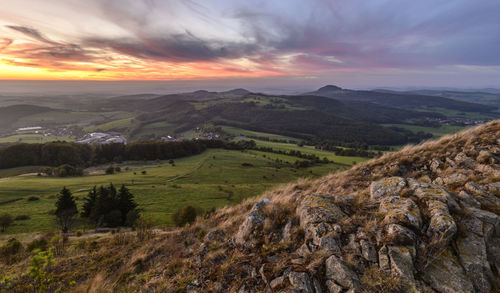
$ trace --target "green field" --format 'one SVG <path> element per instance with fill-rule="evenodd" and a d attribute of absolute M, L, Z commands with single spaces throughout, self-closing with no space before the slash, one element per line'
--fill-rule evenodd
<path fill-rule="evenodd" d="M 414 125 L 402 124 L 385 124 L 383 125 L 388 127 L 393 126 L 405 129 L 411 131 L 415 133 L 422 131 L 422 132 L 431 133 L 435 139 L 448 134 L 452 134 L 460 131 L 464 129 L 465 128 L 461 126 L 447 125 L 443 125 L 439 127 L 427 127 Z"/>
<path fill-rule="evenodd" d="M 14 143 L 18 142 L 27 143 L 42 143 L 56 141 L 74 141 L 74 138 L 67 136 L 44 136 L 41 134 L 15 134 L 17 135 L 13 135 L 4 137 L 0 137 L 0 144 L 9 143 Z"/>
<path fill-rule="evenodd" d="M 295 151 L 299 151 L 305 154 L 312 154 L 316 155 L 321 158 L 325 157 L 330 160 L 341 164 L 351 165 L 354 163 L 358 163 L 363 162 L 369 160 L 369 158 L 360 157 L 344 156 L 338 156 L 332 152 L 319 150 L 312 146 L 303 145 L 302 147 L 295 144 L 275 142 L 252 139 L 256 142 L 257 146 L 264 147 L 270 147 L 276 150 L 288 151 L 292 150 Z M 300 160 L 300 158 L 294 158 L 294 161 L 298 159 Z"/>
<path fill-rule="evenodd" d="M 222 130 L 231 135 L 238 136 L 246 136 L 261 137 L 265 137 L 270 139 L 281 140 L 287 140 L 298 141 L 298 139 L 290 137 L 280 135 L 261 132 L 247 130 L 239 128 L 227 126 L 221 126 Z"/>
<path fill-rule="evenodd" d="M 55 216 L 48 214 L 54 207 L 57 193 L 64 185 L 72 191 L 80 207 L 84 196 L 92 186 L 112 183 L 116 185 L 126 184 L 134 195 L 145 217 L 151 218 L 156 226 L 167 226 L 172 225 L 171 215 L 177 208 L 189 205 L 199 206 L 205 210 L 237 203 L 245 198 L 258 195 L 270 187 L 302 177 L 316 177 L 348 167 L 336 164 L 328 164 L 302 169 L 295 169 L 284 165 L 278 166 L 274 161 L 274 154 L 255 152 L 245 152 L 213 149 L 195 156 L 175 160 L 175 166 L 162 162 L 145 162 L 125 163 L 121 165 L 123 170 L 128 166 L 130 170 L 112 175 L 92 175 L 81 177 L 65 178 L 41 177 L 34 175 L 12 177 L 0 179 L 0 210 L 14 215 L 30 215 L 30 220 L 16 221 L 14 226 L 9 228 L 8 233 L 16 233 L 55 230 L 56 226 L 54 220 Z M 292 162 L 297 159 L 293 157 L 281 156 L 284 161 Z M 37 196 L 41 200 L 31 201 L 26 200 L 31 196 Z M 18 174 L 11 169 L 2 171 L 13 175 Z M 242 163 L 252 163 L 252 167 L 243 167 Z M 143 169 L 147 174 L 142 174 Z"/>

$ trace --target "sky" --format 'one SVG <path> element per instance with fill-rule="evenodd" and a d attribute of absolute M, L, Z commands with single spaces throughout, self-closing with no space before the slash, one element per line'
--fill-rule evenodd
<path fill-rule="evenodd" d="M 0 0 L 0 80 L 30 80 L 157 81 L 175 82 L 182 81 L 210 81 L 214 83 L 247 84 L 275 84 L 281 86 L 317 86 L 331 83 L 349 87 L 406 86 L 494 87 L 500 87 L 500 1 L 496 0 L 288 0 L 227 0 L 183 1 L 155 0 Z"/>

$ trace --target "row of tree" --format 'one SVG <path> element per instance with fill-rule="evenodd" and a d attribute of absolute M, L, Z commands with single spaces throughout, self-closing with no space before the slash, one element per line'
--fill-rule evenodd
<path fill-rule="evenodd" d="M 132 193 L 123 184 L 118 191 L 111 183 L 109 186 L 101 186 L 98 188 L 94 186 L 87 196 L 81 212 L 81 217 L 90 219 L 96 227 L 107 227 L 132 226 L 139 217 L 139 211 L 135 202 Z M 70 190 L 65 187 L 59 193 L 56 203 L 56 209 L 55 214 L 59 225 L 64 233 L 68 232 L 72 228 L 78 217 L 78 210 L 76 202 Z"/>
<path fill-rule="evenodd" d="M 93 145 L 81 144 L 66 142 L 52 142 L 40 144 L 32 144 L 22 143 L 0 148 L 0 169 L 5 168 L 34 165 L 56 166 L 69 165 L 76 167 L 85 167 L 97 164 L 102 164 L 125 160 L 168 160 L 201 153 L 208 148 L 219 148 L 224 147 L 224 142 L 213 140 L 198 140 L 194 141 L 170 142 L 140 142 L 128 144 L 117 144 Z M 63 170 L 61 174 L 66 174 Z"/>

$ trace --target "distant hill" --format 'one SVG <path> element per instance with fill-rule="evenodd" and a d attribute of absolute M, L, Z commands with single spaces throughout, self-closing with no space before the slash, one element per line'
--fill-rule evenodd
<path fill-rule="evenodd" d="M 13 125 L 15 122 L 24 117 L 27 116 L 38 114 L 49 112 L 58 111 L 54 109 L 46 107 L 42 107 L 33 105 L 12 105 L 14 106 L 0 107 L 0 124 L 5 125 Z"/>
<path fill-rule="evenodd" d="M 415 90 L 402 93 L 409 94 L 414 94 L 432 96 L 437 96 L 464 102 L 469 102 L 486 105 L 492 107 L 496 108 L 500 108 L 500 92 L 496 93 L 483 92 L 473 91 L 451 91 L 429 90 Z"/>
<path fill-rule="evenodd" d="M 475 103 L 460 101 L 448 98 L 410 93 L 402 93 L 386 91 L 367 91 L 343 89 L 336 86 L 325 86 L 313 92 L 305 93 L 308 95 L 314 95 L 332 98 L 342 101 L 365 101 L 392 107 L 402 108 L 412 110 L 437 108 L 469 112 L 490 113 L 495 109 L 490 106 L 483 105 Z"/>

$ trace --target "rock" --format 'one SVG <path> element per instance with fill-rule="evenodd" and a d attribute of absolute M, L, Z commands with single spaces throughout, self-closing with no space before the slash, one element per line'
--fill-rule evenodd
<path fill-rule="evenodd" d="M 390 272 L 391 269 L 390 264 L 387 247 L 385 245 L 381 247 L 378 253 L 379 267 L 382 270 L 386 272 Z"/>
<path fill-rule="evenodd" d="M 234 240 L 236 244 L 249 248 L 255 247 L 251 238 L 256 234 L 262 230 L 263 225 L 264 217 L 261 211 L 265 204 L 269 203 L 269 199 L 264 199 L 264 200 L 256 204 L 252 209 L 249 215 L 239 227 L 238 231 L 235 236 Z"/>
<path fill-rule="evenodd" d="M 395 224 L 401 224 L 412 227 L 415 229 L 420 230 L 421 224 L 422 226 L 422 221 L 419 208 L 414 201 L 408 198 L 402 198 L 398 196 L 393 196 L 389 197 L 385 197 L 381 200 L 379 210 L 386 214 L 384 218 L 383 223 L 388 224 L 394 223 Z"/>
<path fill-rule="evenodd" d="M 480 163 L 487 163 L 489 162 L 492 155 L 489 151 L 485 150 L 481 150 L 476 158 L 476 161 Z"/>
<path fill-rule="evenodd" d="M 385 237 L 384 239 L 386 244 L 412 244 L 416 241 L 416 236 L 414 232 L 413 232 L 409 229 L 403 226 L 396 224 L 390 224 L 386 226 L 385 227 Z"/>
<path fill-rule="evenodd" d="M 452 216 L 447 211 L 445 212 L 438 210 L 432 215 L 427 232 L 430 237 L 440 238 L 444 239 L 446 243 L 456 234 L 457 230 L 457 226 Z"/>
<path fill-rule="evenodd" d="M 291 235 L 292 221 L 290 220 L 288 220 L 282 231 L 282 241 L 283 241 L 287 242 L 291 240 Z"/>
<path fill-rule="evenodd" d="M 441 167 L 442 162 L 436 159 L 432 159 L 430 166 L 429 165 L 430 170 L 436 173 L 440 173 L 442 171 L 440 167 Z"/>
<path fill-rule="evenodd" d="M 493 275 L 488 262 L 486 247 L 483 237 L 478 236 L 472 233 L 468 233 L 466 237 L 461 237 L 457 238 L 456 243 L 460 263 L 464 269 L 466 274 L 473 283 L 477 292 L 490 292 L 491 288 L 488 278 Z"/>
<path fill-rule="evenodd" d="M 422 272 L 424 280 L 435 290 L 439 292 L 449 293 L 462 292 L 475 292 L 472 283 L 466 275 L 462 267 L 455 256 L 453 254 L 450 247 L 438 255 L 434 261 Z"/>
<path fill-rule="evenodd" d="M 274 289 L 278 287 L 282 287 L 283 286 L 285 281 L 285 277 L 283 276 L 281 276 L 274 279 L 270 282 L 270 286 L 273 290 Z"/>
<path fill-rule="evenodd" d="M 479 201 L 478 201 L 472 196 L 465 191 L 460 191 L 457 196 L 461 199 L 460 200 L 466 204 L 473 207 L 480 208 L 481 205 Z"/>
<path fill-rule="evenodd" d="M 373 263 L 377 263 L 377 259 L 378 259 L 376 250 L 375 249 L 371 242 L 361 239 L 363 240 L 360 240 L 361 253 L 364 259 L 368 261 Z"/>
<path fill-rule="evenodd" d="M 469 178 L 465 175 L 460 173 L 454 173 L 450 175 L 445 177 L 442 179 L 444 184 L 449 185 L 451 185 L 463 182 Z"/>
<path fill-rule="evenodd" d="M 496 183 L 491 183 L 486 186 L 489 192 L 498 195 L 500 195 L 500 182 L 494 182 Z"/>
<path fill-rule="evenodd" d="M 467 191 L 473 195 L 481 197 L 486 196 L 486 195 L 488 191 L 486 187 L 482 185 L 473 182 L 469 182 L 464 185 L 466 191 Z"/>
<path fill-rule="evenodd" d="M 327 288 L 329 293 L 341 293 L 343 290 L 344 289 L 333 281 L 331 280 L 327 280 L 326 283 Z"/>
<path fill-rule="evenodd" d="M 357 275 L 342 263 L 341 260 L 334 255 L 331 255 L 325 262 L 326 279 L 331 280 L 340 285 L 345 289 L 349 289 L 354 288 L 352 289 L 358 290 L 360 286 L 360 283 Z"/>
<path fill-rule="evenodd" d="M 306 243 L 305 243 L 298 248 L 296 252 L 299 256 L 304 257 L 306 257 L 311 254 L 311 251 Z"/>
<path fill-rule="evenodd" d="M 406 186 L 406 182 L 404 178 L 398 177 L 388 177 L 390 178 L 385 178 L 371 183 L 370 187 L 370 191 L 371 199 L 378 200 L 383 197 L 388 196 L 399 196 L 402 189 Z"/>
<path fill-rule="evenodd" d="M 412 254 L 414 254 L 414 247 L 400 246 L 387 246 L 388 254 L 390 261 L 391 269 L 391 273 L 395 276 L 401 277 L 406 280 L 410 287 L 415 287 L 415 282 L 413 270 L 414 270 L 413 263 Z"/>
<path fill-rule="evenodd" d="M 205 235 L 204 240 L 204 241 L 208 242 L 213 241 L 223 241 L 226 235 L 224 231 L 216 229 L 214 230 L 209 232 Z"/>
<path fill-rule="evenodd" d="M 425 186 L 418 186 L 415 190 L 415 195 L 421 200 L 426 202 L 431 200 L 435 201 L 439 201 L 445 204 L 452 210 L 456 211 L 460 210 L 460 206 L 458 204 L 448 192 L 441 187 L 433 184 Z"/>
<path fill-rule="evenodd" d="M 292 264 L 299 265 L 303 265 L 305 262 L 306 261 L 302 258 L 296 258 L 298 259 L 293 259 L 290 261 Z"/>
<path fill-rule="evenodd" d="M 489 258 L 491 268 L 495 270 L 496 272 L 500 272 L 500 238 L 493 238 L 486 242 L 487 248 L 488 260 Z"/>
<path fill-rule="evenodd" d="M 314 293 L 310 279 L 308 274 L 304 272 L 290 272 L 289 277 L 290 284 L 291 284 L 294 291 L 294 292 L 313 293 Z"/>
<path fill-rule="evenodd" d="M 454 160 L 457 165 L 470 169 L 474 169 L 474 168 L 477 163 L 476 161 L 468 157 L 465 153 L 461 152 L 458 154 L 457 154 Z"/>
<path fill-rule="evenodd" d="M 312 239 L 313 243 L 319 247 L 322 237 L 328 233 L 333 231 L 333 229 L 329 224 L 325 223 L 320 223 L 316 225 L 312 224 L 307 226 L 305 238 L 308 239 Z"/>
<path fill-rule="evenodd" d="M 485 223 L 491 224 L 492 225 L 494 229 L 498 230 L 500 225 L 500 217 L 494 213 L 484 210 L 476 208 L 469 208 L 469 209 L 473 216 Z"/>
<path fill-rule="evenodd" d="M 313 278 L 313 282 L 312 280 L 313 286 L 315 293 L 322 293 L 322 290 L 320 282 L 315 278 Z"/>
<path fill-rule="evenodd" d="M 319 249 L 322 249 L 327 251 L 331 253 L 335 253 L 340 252 L 340 249 L 336 239 L 331 235 L 327 235 L 322 238 L 319 244 Z"/>
<path fill-rule="evenodd" d="M 300 218 L 301 227 L 305 228 L 309 225 L 313 224 L 326 223 L 335 223 L 339 222 L 346 217 L 345 213 L 336 205 L 331 197 L 324 196 L 315 194 L 311 194 L 304 197 L 304 198 L 297 208 L 297 213 Z"/>

